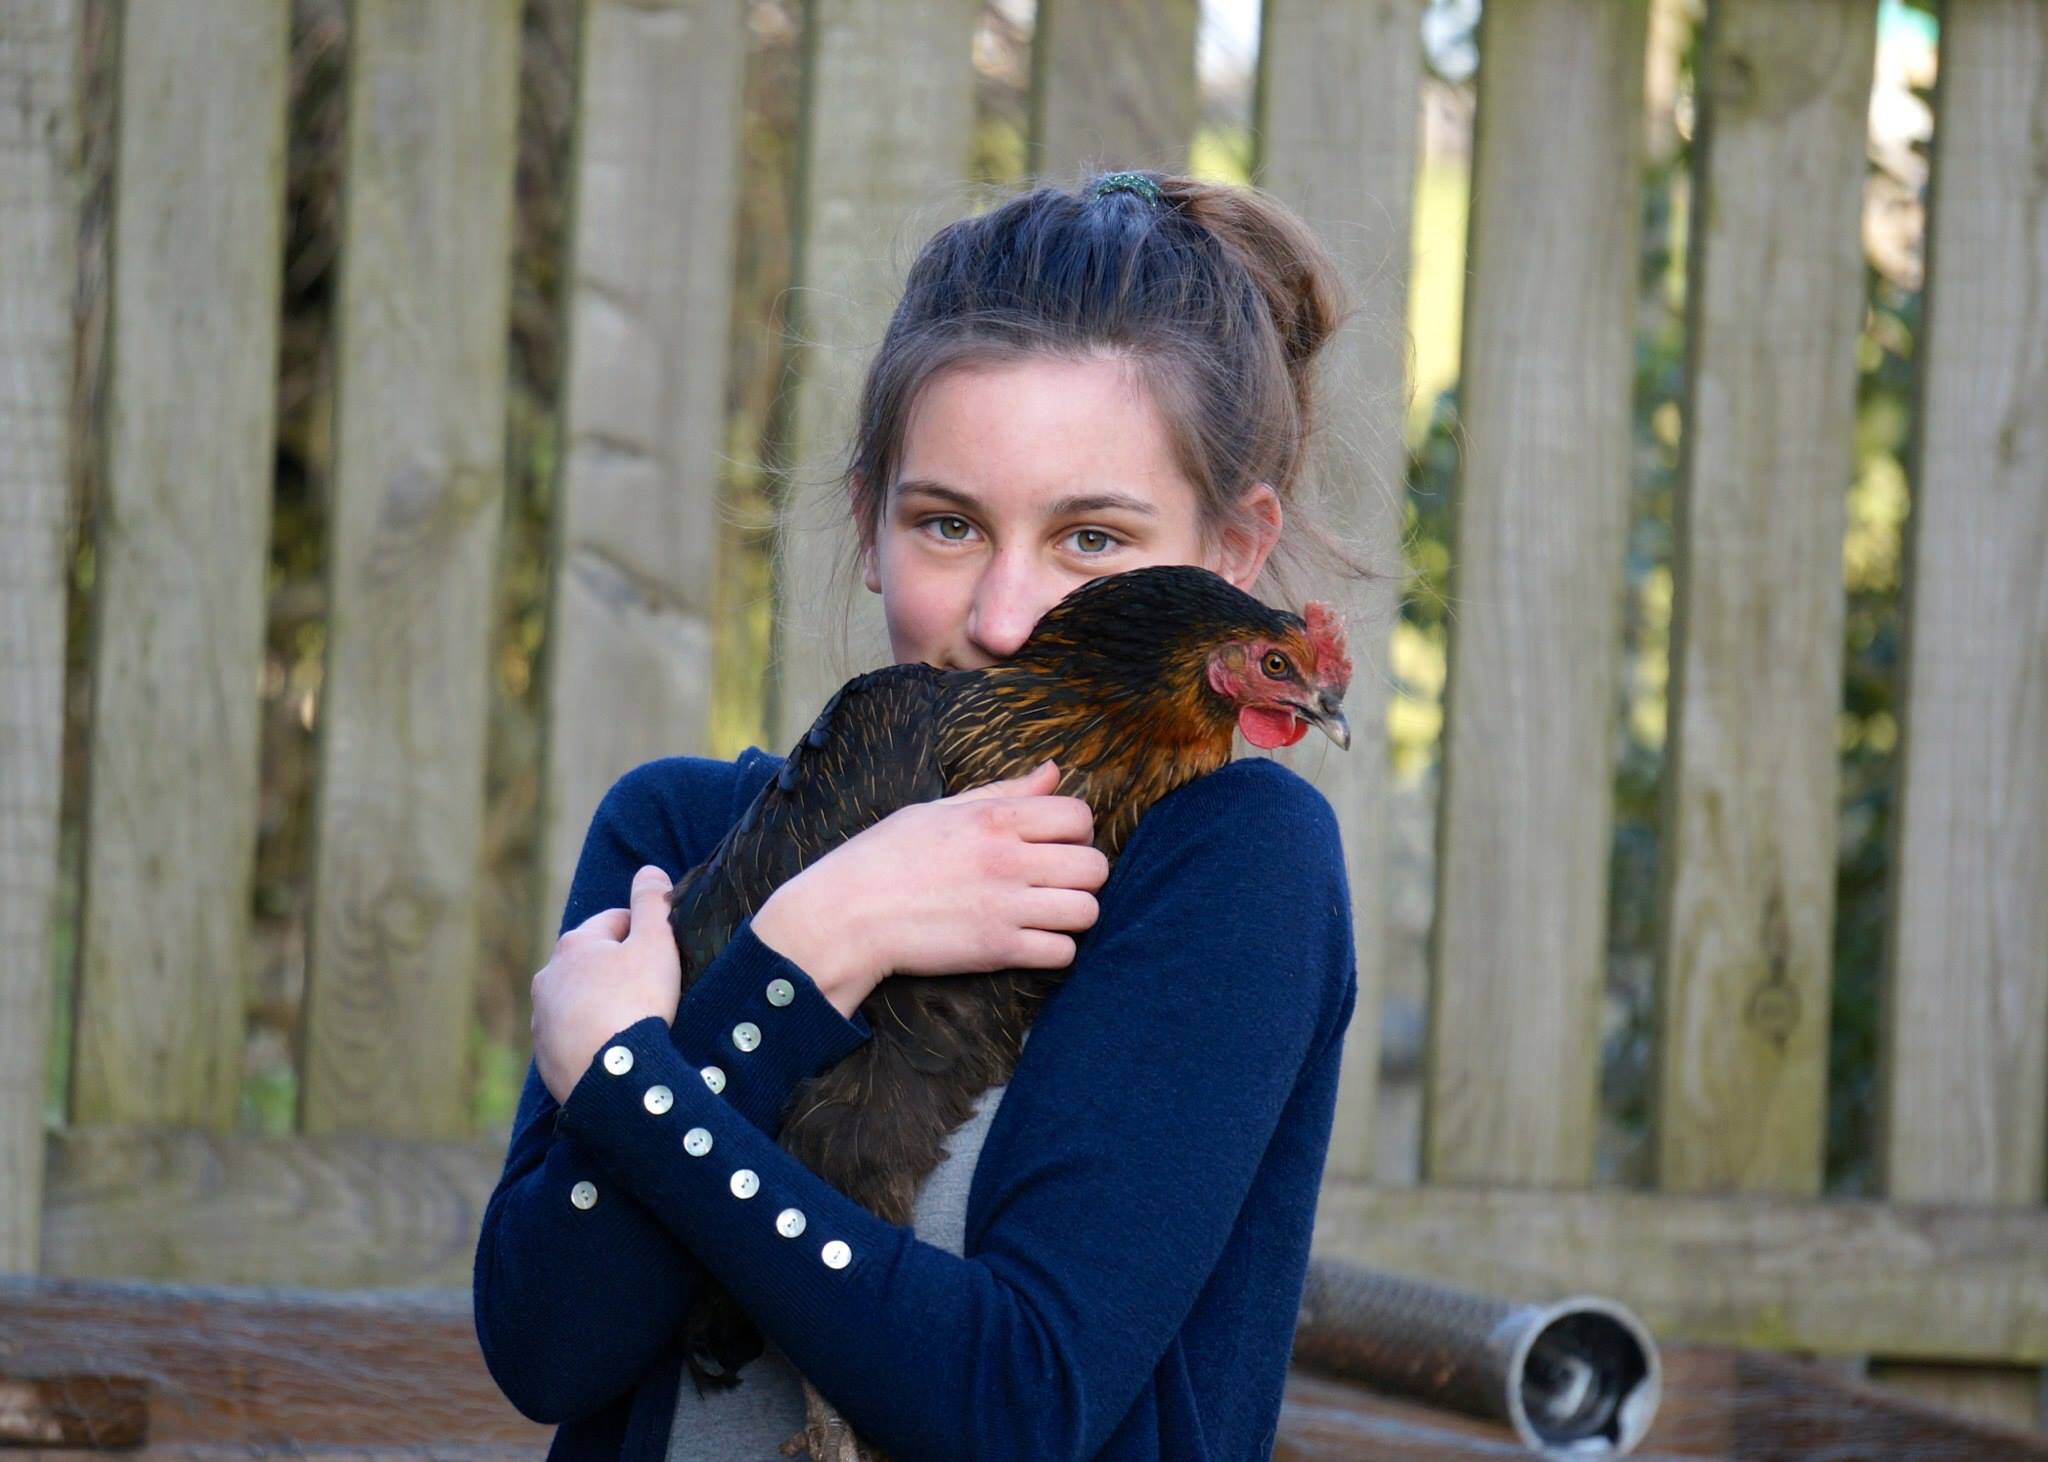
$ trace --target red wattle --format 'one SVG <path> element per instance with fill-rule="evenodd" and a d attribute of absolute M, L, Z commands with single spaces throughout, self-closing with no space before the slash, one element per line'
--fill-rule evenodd
<path fill-rule="evenodd" d="M 1247 741 L 1263 750 L 1293 745 L 1307 733 L 1307 724 L 1290 711 L 1270 707 L 1246 706 L 1239 710 L 1238 724 Z"/>

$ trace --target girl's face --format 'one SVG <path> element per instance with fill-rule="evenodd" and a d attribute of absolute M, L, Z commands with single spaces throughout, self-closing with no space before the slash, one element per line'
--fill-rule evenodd
<path fill-rule="evenodd" d="M 1006 660 L 1024 644 L 1041 615 L 1089 578 L 1155 564 L 1200 564 L 1249 591 L 1280 533 L 1281 507 L 1270 485 L 1257 483 L 1244 496 L 1261 526 L 1256 535 L 1226 534 L 1224 542 L 1209 546 L 1199 528 L 1196 492 L 1175 464 L 1164 423 L 1138 377 L 1123 360 L 1098 355 L 1078 362 L 1039 356 L 1012 364 L 950 368 L 926 383 L 908 421 L 898 478 L 881 506 L 875 543 L 863 551 L 864 583 L 882 596 L 894 660 L 972 670 Z"/>

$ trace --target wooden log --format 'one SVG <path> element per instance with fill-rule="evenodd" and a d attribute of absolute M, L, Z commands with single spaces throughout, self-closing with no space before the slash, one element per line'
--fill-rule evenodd
<path fill-rule="evenodd" d="M 78 67 L 83 25 L 83 0 L 0 0 L 0 94 L 13 99 L 0 110 L 0 356 L 8 365 L 0 374 L 0 1270 L 33 1270 L 39 1241 L 52 938 L 56 927 L 72 444 L 70 439 L 75 351 L 71 303 L 76 271 L 80 187 Z"/>
<path fill-rule="evenodd" d="M 545 1445 L 551 1431 L 519 1416 L 491 1381 L 478 1346 L 467 1290 L 332 1294 L 0 1276 L 0 1378 L 67 1372 L 144 1377 L 150 1381 L 149 1432 L 152 1448 L 205 1444 L 276 1447 L 283 1441 L 399 1450 L 439 1443 Z"/>
<path fill-rule="evenodd" d="M 536 921 L 536 968 L 554 941 L 586 830 L 601 797 L 619 775 L 661 755 L 707 753 L 713 664 L 712 616 L 718 567 L 720 491 L 746 36 L 742 6 L 731 0 L 597 0 L 585 10 L 560 476 L 544 701 L 547 723 L 543 817 L 544 888 Z"/>
<path fill-rule="evenodd" d="M 1330 1176 L 1371 1179 L 1381 1000 L 1387 953 L 1387 647 L 1405 569 L 1400 550 L 1407 345 L 1407 289 L 1421 70 L 1420 0 L 1332 6 L 1313 0 L 1268 0 L 1263 13 L 1257 107 L 1258 183 L 1300 212 L 1337 259 L 1357 313 L 1327 345 L 1321 363 L 1322 409 L 1297 491 L 1382 579 L 1366 582 L 1307 586 L 1344 615 L 1352 654 L 1360 667 L 1346 701 L 1355 741 L 1347 752 L 1306 744 L 1270 754 L 1318 787 L 1337 811 L 1351 896 L 1358 993 L 1344 1045 L 1338 1099 L 1326 1171 Z"/>
<path fill-rule="evenodd" d="M 72 1449 L 126 1450 L 147 1444 L 150 1386 L 147 1379 L 91 1373 L 64 1373 L 12 1379 L 5 1372 L 6 1362 L 0 1359 L 0 1448 L 43 1446 Z"/>

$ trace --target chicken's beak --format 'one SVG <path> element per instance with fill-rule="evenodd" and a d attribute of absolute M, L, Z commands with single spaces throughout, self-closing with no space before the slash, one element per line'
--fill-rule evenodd
<path fill-rule="evenodd" d="M 1348 750 L 1351 735 L 1348 721 L 1342 712 L 1338 698 L 1329 691 L 1320 694 L 1314 706 L 1298 705 L 1294 708 L 1299 715 L 1321 729 L 1342 749 Z"/>

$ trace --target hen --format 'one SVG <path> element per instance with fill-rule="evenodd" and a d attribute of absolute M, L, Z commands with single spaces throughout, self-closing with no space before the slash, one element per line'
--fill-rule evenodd
<path fill-rule="evenodd" d="M 1294 744 L 1314 724 L 1347 748 L 1350 730 L 1340 708 L 1352 672 L 1337 617 L 1319 602 L 1297 614 L 1272 608 L 1199 566 L 1153 566 L 1087 581 L 1044 615 L 1015 656 L 988 669 L 956 670 L 900 663 L 846 682 L 716 849 L 671 891 L 671 918 L 686 987 L 780 883 L 898 808 L 1025 774 L 1051 757 L 1062 769 L 1058 793 L 1082 798 L 1094 812 L 1094 843 L 1112 863 L 1146 811 L 1166 793 L 1228 762 L 1237 730 L 1261 749 Z M 981 1092 L 1008 1079 L 1037 1005 L 1069 973 L 1064 968 L 889 980 L 862 1008 L 873 1038 L 795 1091 L 779 1145 L 881 1218 L 908 1225 L 919 1184 L 944 1156 L 943 1139 L 970 1115 Z M 758 1330 L 726 1292 L 710 1283 L 684 1320 L 684 1344 L 697 1389 L 738 1384 L 737 1369 L 764 1349 Z M 808 1445 L 815 1462 L 871 1462 L 877 1456 L 807 1383 L 807 1427 L 782 1445 L 786 1456 Z"/>

